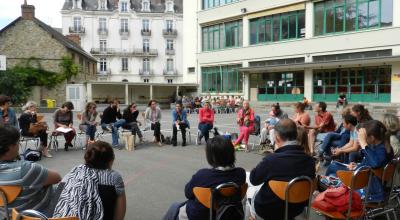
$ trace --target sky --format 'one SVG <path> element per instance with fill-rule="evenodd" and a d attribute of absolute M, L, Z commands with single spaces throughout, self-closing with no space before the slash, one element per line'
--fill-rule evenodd
<path fill-rule="evenodd" d="M 56 27 L 60 28 L 62 27 L 61 20 L 61 14 L 60 12 L 65 0 L 27 0 L 28 4 L 35 6 L 35 17 L 39 19 L 52 27 Z M 18 17 L 21 16 L 21 6 L 24 2 L 24 0 L 0 0 L 0 30 L 10 23 Z"/>

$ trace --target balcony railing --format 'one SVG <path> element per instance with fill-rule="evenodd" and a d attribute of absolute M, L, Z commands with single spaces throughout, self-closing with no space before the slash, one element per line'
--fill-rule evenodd
<path fill-rule="evenodd" d="M 163 71 L 163 75 L 166 76 L 178 76 L 178 71 L 175 69 L 170 70 L 172 69 L 164 69 Z"/>
<path fill-rule="evenodd" d="M 175 49 L 166 48 L 165 54 L 168 55 L 175 55 Z"/>
<path fill-rule="evenodd" d="M 106 28 L 98 28 L 98 35 L 108 36 L 106 35 L 108 35 L 108 29 Z"/>
<path fill-rule="evenodd" d="M 153 75 L 153 70 L 149 69 L 148 70 L 140 69 L 139 70 L 139 75 L 142 76 L 149 76 Z"/>
<path fill-rule="evenodd" d="M 114 54 L 116 52 L 115 49 L 111 48 L 92 48 L 90 52 L 90 53 L 94 55 L 97 54 L 105 55 L 110 54 Z"/>
<path fill-rule="evenodd" d="M 163 31 L 163 35 L 166 37 L 176 37 L 177 35 L 177 30 L 175 29 L 164 29 Z"/>
<path fill-rule="evenodd" d="M 78 34 L 85 34 L 85 28 L 81 26 L 76 26 L 78 27 L 73 26 L 75 27 L 69 27 L 69 33 Z"/>
<path fill-rule="evenodd" d="M 129 36 L 129 30 L 127 29 L 120 29 L 119 32 L 121 36 Z"/>
<path fill-rule="evenodd" d="M 141 35 L 144 36 L 151 36 L 151 30 L 147 29 L 142 29 L 141 31 Z"/>
<path fill-rule="evenodd" d="M 111 74 L 111 69 L 108 69 L 104 71 L 99 70 L 97 74 L 99 77 L 106 76 L 110 76 Z"/>
<path fill-rule="evenodd" d="M 153 49 L 143 48 L 141 49 L 134 49 L 134 56 L 150 57 L 154 57 L 158 56 L 158 52 L 157 49 Z"/>

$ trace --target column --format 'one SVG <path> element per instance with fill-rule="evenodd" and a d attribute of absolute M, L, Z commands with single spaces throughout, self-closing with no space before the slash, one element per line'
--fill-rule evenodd
<path fill-rule="evenodd" d="M 153 85 L 150 85 L 150 100 L 154 99 L 153 98 Z"/>
<path fill-rule="evenodd" d="M 304 95 L 308 100 L 313 101 L 312 99 L 313 97 L 313 70 L 311 69 L 306 69 L 304 72 Z"/>
<path fill-rule="evenodd" d="M 313 37 L 314 23 L 314 3 L 311 1 L 308 2 L 304 4 L 306 4 L 305 17 L 305 32 L 306 30 L 305 38 L 311 38 Z"/>
<path fill-rule="evenodd" d="M 391 103 L 400 103 L 400 96 L 397 94 L 400 94 L 400 63 L 394 63 L 392 66 L 391 86 Z"/>
<path fill-rule="evenodd" d="M 244 75 L 243 73 L 243 91 L 244 99 L 246 100 L 250 100 L 250 76 L 249 78 L 250 74 L 249 73 L 245 73 Z M 249 67 L 249 62 L 247 61 L 243 61 L 242 63 L 242 67 Z"/>
<path fill-rule="evenodd" d="M 89 102 L 93 101 L 92 92 L 92 83 L 87 83 L 86 88 L 87 92 L 86 90 L 87 98 L 87 102 Z"/>
<path fill-rule="evenodd" d="M 177 86 L 176 89 L 176 94 L 178 97 L 179 91 L 179 86 Z"/>
<path fill-rule="evenodd" d="M 398 26 L 400 26 L 400 1 L 393 0 L 393 21 L 392 25 L 393 27 Z"/>
<path fill-rule="evenodd" d="M 243 29 L 243 47 L 245 47 L 249 46 L 249 21 L 247 16 L 246 16 L 242 18 L 244 19 L 242 21 Z"/>
<path fill-rule="evenodd" d="M 129 105 L 129 89 L 128 86 L 129 88 L 128 84 L 125 84 L 125 104 L 128 105 Z"/>

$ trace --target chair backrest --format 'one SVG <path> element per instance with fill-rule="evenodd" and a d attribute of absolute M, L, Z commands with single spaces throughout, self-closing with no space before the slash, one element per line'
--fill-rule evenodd
<path fill-rule="evenodd" d="M 372 171 L 370 167 L 364 166 L 363 166 L 354 171 L 337 171 L 337 175 L 344 185 L 348 187 L 350 190 L 349 203 L 349 207 L 346 215 L 346 219 L 350 218 L 350 216 L 352 208 L 353 200 L 352 195 L 353 197 L 353 191 L 356 190 L 365 188 L 365 192 L 363 205 L 362 210 L 365 211 L 366 204 L 369 197 L 369 191 L 368 187 L 372 176 Z"/>
<path fill-rule="evenodd" d="M 385 195 L 384 203 L 388 203 L 391 196 L 391 193 L 393 189 L 394 179 L 398 165 L 399 162 L 398 159 L 393 159 L 392 161 L 387 164 L 384 168 L 374 169 L 372 171 L 374 175 L 378 177 L 381 181 L 382 185 L 384 189 Z"/>
<path fill-rule="evenodd" d="M 79 220 L 78 217 L 70 217 L 52 218 L 48 218 L 43 214 L 37 211 L 33 210 L 27 210 L 23 211 L 20 213 L 15 209 L 13 209 L 12 212 L 12 220 Z"/>
<path fill-rule="evenodd" d="M 8 205 L 14 201 L 22 191 L 22 187 L 20 186 L 0 186 L 0 199 L 1 197 L 0 203 L 0 207 L 4 207 L 6 219 L 7 217 L 7 220 L 10 215 L 9 214 Z"/>
<path fill-rule="evenodd" d="M 310 203 L 312 198 L 313 193 L 316 188 L 317 182 L 316 178 L 312 179 L 306 176 L 301 176 L 295 178 L 288 182 L 284 181 L 271 180 L 267 182 L 269 186 L 276 196 L 278 196 L 281 200 L 285 201 L 285 220 L 289 219 L 288 218 L 288 209 L 289 203 L 300 203 L 308 201 L 308 207 L 310 207 Z M 307 210 L 307 219 L 309 219 L 309 213 L 310 215 L 309 208 Z"/>
<path fill-rule="evenodd" d="M 237 195 L 237 193 L 240 193 L 240 197 L 242 200 L 245 196 L 247 192 L 248 184 L 246 183 L 239 187 L 236 183 L 230 182 L 228 183 L 221 184 L 214 188 L 196 187 L 193 188 L 193 192 L 197 200 L 204 206 L 210 210 L 210 219 L 213 219 L 213 215 L 214 211 L 218 208 L 217 204 L 213 195 L 217 192 L 222 196 L 227 198 L 230 197 Z M 240 190 L 240 192 L 237 191 Z"/>

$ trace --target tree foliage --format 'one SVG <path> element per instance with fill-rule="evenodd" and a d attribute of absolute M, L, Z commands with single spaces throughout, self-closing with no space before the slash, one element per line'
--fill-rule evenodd
<path fill-rule="evenodd" d="M 10 96 L 15 104 L 19 104 L 25 102 L 27 98 L 31 95 L 32 87 L 37 86 L 45 87 L 49 89 L 54 88 L 66 80 L 70 80 L 74 76 L 76 76 L 79 72 L 79 66 L 73 63 L 72 59 L 69 57 L 63 57 L 59 65 L 62 69 L 61 73 L 54 72 L 43 69 L 38 59 L 32 58 L 27 59 L 25 63 L 16 66 L 12 68 L 5 71 L 0 71 L 0 94 L 4 94 Z"/>

